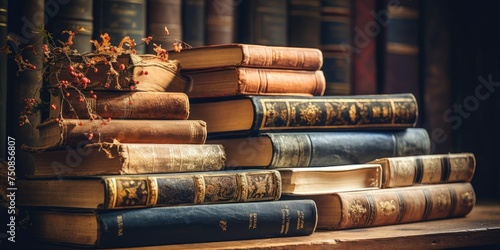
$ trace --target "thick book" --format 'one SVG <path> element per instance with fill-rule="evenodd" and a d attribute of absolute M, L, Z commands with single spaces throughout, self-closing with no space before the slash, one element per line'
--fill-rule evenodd
<path fill-rule="evenodd" d="M 87 144 L 103 142 L 112 143 L 116 142 L 123 143 L 151 143 L 204 144 L 207 136 L 206 122 L 198 120 L 146 120 L 140 119 L 136 120 L 126 119 L 98 120 L 63 119 L 59 121 L 51 120 L 41 124 L 37 127 L 40 134 L 40 139 L 37 145 L 29 145 L 33 150 L 42 149 L 73 147 L 77 147 Z"/>
<path fill-rule="evenodd" d="M 429 154 L 431 147 L 431 142 L 427 130 L 420 128 L 409 128 L 401 131 L 358 131 L 320 132 L 287 132 L 263 133 L 258 136 L 239 138 L 210 139 L 206 142 L 224 145 L 226 154 L 226 168 L 281 168 L 316 167 L 364 163 L 383 157 L 407 156 Z"/>
<path fill-rule="evenodd" d="M 60 88 L 66 88 L 69 83 L 74 87 L 79 89 L 98 90 L 126 90 L 155 91 L 157 92 L 166 91 L 170 85 L 181 86 L 187 84 L 185 79 L 180 75 L 181 66 L 179 62 L 174 60 L 163 60 L 151 54 L 124 54 L 118 55 L 115 61 L 109 56 L 89 54 L 84 56 L 74 56 L 62 57 L 50 66 L 48 79 L 51 87 Z"/>
<path fill-rule="evenodd" d="M 33 166 L 28 166 L 27 177 L 56 177 L 61 178 L 69 176 L 112 175 L 148 174 L 161 173 L 195 172 L 210 171 L 216 171 L 224 169 L 225 155 L 223 146 L 215 144 L 182 144 L 124 143 L 118 144 L 103 143 L 99 144 L 92 144 L 74 149 L 70 148 L 46 151 L 32 154 L 35 159 Z"/>
<path fill-rule="evenodd" d="M 205 40 L 207 45 L 228 44 L 233 43 L 235 38 L 235 32 L 234 28 L 235 24 L 235 7 L 236 3 L 232 0 L 206 0 L 206 9 L 205 32 Z"/>
<path fill-rule="evenodd" d="M 409 186 L 419 184 L 435 184 L 453 182 L 471 182 L 476 168 L 476 162 L 474 154 L 470 153 L 451 153 L 449 154 L 441 154 L 419 155 L 400 157 L 393 157 L 377 159 L 369 163 L 375 164 L 381 164 L 384 170 L 383 183 L 383 188 L 394 187 Z"/>
<path fill-rule="evenodd" d="M 318 229 L 337 230 L 389 225 L 407 223 L 466 216 L 475 206 L 476 198 L 472 184 L 467 182 L 465 183 L 455 183 L 414 186 L 351 192 L 341 192 L 333 194 L 310 196 L 303 196 L 300 198 L 311 198 L 316 202 L 318 211 Z"/>
<path fill-rule="evenodd" d="M 278 46 L 269 46 L 253 44 L 246 44 L 237 43 L 233 44 L 229 44 L 209 45 L 183 50 L 179 53 L 169 53 L 169 59 L 173 60 L 177 60 L 181 63 L 183 71 L 228 67 L 234 67 L 238 66 L 247 67 L 266 68 L 285 69 L 308 70 L 320 70 L 323 63 L 323 56 L 321 50 L 314 48 L 288 47 Z"/>
<path fill-rule="evenodd" d="M 275 170 L 250 170 L 246 171 L 219 171 L 188 173 L 154 174 L 142 175 L 109 175 L 84 178 L 80 177 L 59 179 L 27 180 L 18 180 L 18 206 L 25 206 L 73 208 L 86 209 L 105 209 L 140 208 L 158 206 L 191 205 L 245 202 L 278 200 L 281 195 L 281 184 L 280 173 Z"/>
<path fill-rule="evenodd" d="M 110 118 L 115 119 L 140 119 L 163 120 L 186 120 L 189 115 L 189 101 L 188 97 L 185 93 L 177 92 L 157 92 L 135 91 L 122 91 L 96 90 L 91 92 L 84 90 L 76 91 L 68 89 L 62 92 L 58 92 L 51 96 L 51 103 L 56 104 L 56 109 L 50 111 L 50 118 L 58 117 L 76 119 L 87 119 L 94 115 L 106 119 Z"/>
<path fill-rule="evenodd" d="M 282 183 L 282 195 L 293 195 L 297 196 L 304 195 L 315 195 L 340 192 L 349 191 L 354 191 L 376 189 L 381 188 L 382 180 L 382 167 L 378 164 L 361 164 L 357 165 L 329 166 L 322 167 L 300 168 L 281 168 L 277 170 L 281 173 Z"/>
<path fill-rule="evenodd" d="M 388 95 L 342 96 L 244 96 L 240 98 L 207 100 L 191 103 L 190 119 L 200 119 L 210 124 L 207 128 L 208 133 L 212 135 L 228 133 L 247 135 L 257 134 L 258 132 L 304 130 L 304 131 L 321 130 L 325 131 L 333 129 L 337 130 L 396 129 L 404 129 L 415 126 L 418 115 L 416 98 L 411 94 L 394 94 Z"/>
<path fill-rule="evenodd" d="M 190 72 L 185 74 L 185 78 L 189 79 L 191 89 L 187 92 L 188 98 L 204 98 L 247 95 L 296 95 L 319 96 L 323 95 L 326 85 L 325 78 L 321 70 L 312 71 L 300 70 L 268 69 L 244 67 L 233 67 L 219 69 Z M 185 86 L 181 84 L 180 89 Z"/>
<path fill-rule="evenodd" d="M 152 36 L 153 40 L 147 46 L 146 52 L 150 53 L 154 53 L 153 47 L 153 43 L 160 45 L 164 48 L 169 48 L 175 40 L 183 40 L 182 4 L 182 0 L 148 0 L 147 3 L 146 28 L 147 36 Z M 164 31 L 166 26 L 168 30 L 168 34 Z"/>
<path fill-rule="evenodd" d="M 94 39 L 98 39 L 101 34 L 108 33 L 110 36 L 112 45 L 118 45 L 123 37 L 128 36 L 136 41 L 137 44 L 141 43 L 142 38 L 146 37 L 146 26 L 147 0 L 95 0 L 93 5 L 94 9 L 93 15 L 94 17 Z M 145 46 L 138 46 L 136 49 L 138 53 L 145 53 Z"/>
<path fill-rule="evenodd" d="M 182 243 L 206 242 L 298 236 L 305 236 L 310 235 L 315 231 L 317 220 L 317 210 L 314 202 L 310 200 L 296 200 L 294 201 L 277 201 L 203 205 L 189 206 L 161 207 L 91 212 L 35 211 L 31 214 L 33 234 L 35 238 L 45 241 L 92 247 L 125 247 Z"/>
<path fill-rule="evenodd" d="M 236 14 L 237 19 L 236 36 L 237 42 L 270 45 L 287 46 L 288 41 L 287 37 L 288 17 L 287 8 L 288 10 L 287 0 L 276 0 L 272 1 L 264 0 L 255 0 L 251 1 L 245 1 L 237 2 L 236 9 L 237 13 Z"/>

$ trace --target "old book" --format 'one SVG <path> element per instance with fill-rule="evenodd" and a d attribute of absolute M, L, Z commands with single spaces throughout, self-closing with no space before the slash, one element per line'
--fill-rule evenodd
<path fill-rule="evenodd" d="M 222 44 L 216 45 L 205 46 L 184 50 L 179 53 L 169 53 L 169 59 L 173 60 L 177 60 L 181 63 L 183 71 L 187 71 L 204 69 L 236 66 L 265 68 L 289 69 L 306 70 L 317 70 L 321 69 L 323 62 L 323 56 L 321 50 L 314 48 L 288 47 L 276 46 L 268 46 L 252 44 Z"/>
<path fill-rule="evenodd" d="M 288 0 L 288 46 L 302 47 L 319 48 L 320 46 L 320 23 L 321 19 L 320 12 L 321 0 Z"/>
<path fill-rule="evenodd" d="M 111 143 L 115 142 L 126 143 L 154 143 L 201 144 L 205 142 L 207 134 L 206 123 L 199 120 L 143 120 L 115 119 L 110 121 L 70 119 L 64 119 L 58 122 L 51 120 L 41 124 L 38 128 L 40 135 L 40 139 L 37 145 L 31 145 L 33 150 L 40 149 L 74 147 L 92 143 L 105 142 Z"/>
<path fill-rule="evenodd" d="M 69 82 L 74 87 L 81 89 L 102 90 L 125 90 L 158 91 L 156 92 L 166 91 L 169 85 L 182 86 L 186 84 L 186 80 L 179 74 L 181 66 L 178 61 L 172 60 L 162 60 L 154 55 L 123 54 L 117 57 L 115 62 L 111 58 L 103 55 L 95 55 L 89 54 L 84 57 L 78 56 L 63 57 L 50 66 L 50 74 L 48 77 L 51 87 L 64 88 Z M 84 83 L 83 78 L 87 79 Z M 78 77 L 73 76 L 78 74 Z M 65 85 L 64 81 L 68 82 Z"/>
<path fill-rule="evenodd" d="M 400 131 L 377 131 L 303 132 L 285 132 L 263 133 L 258 136 L 239 138 L 209 139 L 207 143 L 221 144 L 225 147 L 226 157 L 226 168 L 281 168 L 316 167 L 351 164 L 360 164 L 379 158 L 386 157 L 420 155 L 430 153 L 431 144 L 429 136 L 425 129 L 417 128 L 410 128 Z"/>
<path fill-rule="evenodd" d="M 384 170 L 383 182 L 383 186 L 387 188 L 392 187 L 409 186 L 419 184 L 434 184 L 452 182 L 469 182 L 472 180 L 476 166 L 475 156 L 471 153 L 454 153 L 452 154 L 444 154 L 418 155 L 402 157 L 394 157 L 378 159 L 369 162 L 375 164 L 381 164 Z"/>
<path fill-rule="evenodd" d="M 311 198 L 316 202 L 318 211 L 318 229 L 338 230 L 340 229 L 359 228 L 416 222 L 465 216 L 472 210 L 476 202 L 476 198 L 473 187 L 470 182 L 464 183 L 455 183 L 414 186 L 351 192 L 341 192 L 333 194 L 310 196 L 304 196 L 300 198 Z"/>
<path fill-rule="evenodd" d="M 361 164 L 357 165 L 329 166 L 322 167 L 300 168 L 279 168 L 282 180 L 282 191 L 283 195 L 315 195 L 347 191 L 353 191 L 375 189 L 381 188 L 382 178 L 382 167 L 378 164 Z"/>
<path fill-rule="evenodd" d="M 129 175 L 125 176 L 109 175 L 84 178 L 80 177 L 75 178 L 32 180 L 21 180 L 17 182 L 19 190 L 17 204 L 21 206 L 52 207 L 78 208 L 85 209 L 104 209 L 137 208 L 160 206 L 189 205 L 245 202 L 278 200 L 281 195 L 281 181 L 279 172 L 274 170 L 249 170 L 247 171 L 216 171 L 206 172 L 136 175 Z"/>
<path fill-rule="evenodd" d="M 236 13 L 237 21 L 236 34 L 237 42 L 267 45 L 287 46 L 288 39 L 287 38 L 288 17 L 287 10 L 287 0 L 277 0 L 273 1 L 259 0 L 255 0 L 251 1 L 241 1 L 236 5 L 237 15 Z"/>
<path fill-rule="evenodd" d="M 391 95 L 340 96 L 248 96 L 232 99 L 218 99 L 191 103 L 191 110 L 190 119 L 198 119 L 206 121 L 211 126 L 207 126 L 208 134 L 223 133 L 255 134 L 259 132 L 303 130 L 329 130 L 334 129 L 339 130 L 358 129 L 402 129 L 413 127 L 416 123 L 418 114 L 416 100 L 412 94 L 393 94 Z"/>
<path fill-rule="evenodd" d="M 245 95 L 308 95 L 306 96 L 314 95 L 319 96 L 324 94 L 326 83 L 322 70 L 311 71 L 301 70 L 267 69 L 244 67 L 232 67 L 220 69 L 199 71 L 186 73 L 184 77 L 190 80 L 191 89 L 186 94 L 191 98 L 202 98 L 232 96 Z M 181 85 L 179 89 L 172 89 L 172 91 L 181 90 L 184 85 Z"/>
<path fill-rule="evenodd" d="M 26 174 L 29 177 L 56 177 L 61 178 L 67 176 L 112 175 L 118 175 L 164 173 L 189 172 L 214 171 L 223 169 L 225 160 L 225 154 L 223 146 L 214 144 L 182 144 L 124 143 L 118 144 L 102 143 L 100 144 L 92 144 L 73 149 L 69 148 L 48 151 L 32 154 L 36 161 Z"/>
<path fill-rule="evenodd" d="M 184 120 L 188 118 L 189 114 L 189 99 L 185 93 L 175 92 L 118 91 L 102 90 L 98 90 L 90 92 L 85 90 L 77 91 L 69 89 L 51 96 L 51 103 L 56 104 L 56 109 L 51 111 L 50 118 L 59 117 L 77 119 L 86 119 L 93 115 L 97 115 L 105 119 L 135 119 L 168 120 Z M 96 98 L 92 97 L 96 94 Z"/>
<path fill-rule="evenodd" d="M 112 45 L 118 45 L 124 36 L 129 36 L 136 41 L 137 44 L 141 43 L 142 38 L 146 37 L 146 20 L 147 4 L 146 0 L 96 0 L 94 3 L 94 36 L 93 34 L 94 39 L 99 38 L 101 34 L 108 33 L 110 36 Z M 139 54 L 145 53 L 145 46 L 138 46 L 136 49 Z"/>
<path fill-rule="evenodd" d="M 233 43 L 235 39 L 235 7 L 236 3 L 232 0 L 206 0 L 206 11 L 205 32 L 205 36 L 206 44 L 209 45 L 226 44 Z"/>
<path fill-rule="evenodd" d="M 155 53 L 153 50 L 153 43 L 161 44 L 163 48 L 168 48 L 173 43 L 175 39 L 183 40 L 182 4 L 182 0 L 147 0 L 147 6 L 146 27 L 147 35 L 153 37 L 153 39 L 147 47 L 146 51 L 149 53 Z M 165 27 L 167 27 L 169 34 L 165 34 Z"/>
<path fill-rule="evenodd" d="M 325 95 L 348 95 L 352 93 L 352 70 L 351 55 L 352 33 L 353 29 L 352 24 L 352 1 L 346 0 L 321 0 L 320 46 L 324 56 L 324 69 L 327 85 Z"/>
<path fill-rule="evenodd" d="M 71 244 L 92 247 L 125 247 L 184 243 L 222 241 L 296 236 L 305 236 L 314 233 L 317 221 L 317 210 L 314 202 L 310 200 L 296 200 L 294 201 L 275 201 L 201 205 L 192 206 L 156 207 L 152 208 L 89 212 L 35 211 L 30 215 L 34 237 L 43 241 Z"/>

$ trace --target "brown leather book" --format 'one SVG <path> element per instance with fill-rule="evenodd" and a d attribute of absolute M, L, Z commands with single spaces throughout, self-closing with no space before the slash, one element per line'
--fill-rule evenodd
<path fill-rule="evenodd" d="M 266 68 L 294 69 L 305 70 L 317 70 L 321 69 L 323 62 L 323 56 L 321 50 L 313 48 L 290 47 L 257 45 L 253 44 L 225 44 L 223 45 L 215 45 L 198 47 L 190 49 L 183 50 L 179 53 L 169 53 L 169 59 L 174 60 L 178 60 L 182 66 L 183 71 L 235 66 Z"/>
<path fill-rule="evenodd" d="M 225 160 L 225 154 L 223 146 L 215 144 L 165 144 L 143 143 L 97 143 L 78 148 L 69 148 L 53 150 L 31 154 L 36 160 L 32 166 L 27 166 L 26 176 L 35 178 L 40 177 L 62 178 L 68 176 L 118 175 L 141 174 L 168 173 L 210 171 L 214 171 L 223 169 Z"/>
<path fill-rule="evenodd" d="M 106 175 L 102 176 L 66 178 L 62 180 L 55 179 L 33 180 L 19 180 L 18 185 L 18 205 L 23 206 L 101 209 L 137 208 L 162 206 L 212 204 L 260 201 L 278 200 L 281 195 L 281 185 L 280 172 L 273 170 L 247 170 L 245 171 L 218 171 L 187 173 L 178 173 L 135 175 Z"/>
<path fill-rule="evenodd" d="M 96 115 L 105 119 L 109 118 L 116 119 L 123 119 L 184 120 L 188 118 L 189 114 L 189 99 L 185 93 L 175 92 L 114 91 L 98 90 L 92 92 L 88 91 L 63 90 L 62 92 L 51 96 L 51 103 L 56 104 L 56 109 L 51 111 L 50 118 L 58 118 L 86 119 Z"/>
<path fill-rule="evenodd" d="M 300 198 L 310 198 L 315 201 L 318 209 L 318 229 L 337 230 L 342 229 L 359 228 L 416 222 L 466 216 L 475 206 L 476 198 L 473 187 L 470 182 L 465 183 L 454 183 L 392 188 L 350 192 L 341 192 L 333 194 L 310 196 L 301 196 Z"/>
<path fill-rule="evenodd" d="M 452 154 L 445 154 L 423 155 L 400 157 L 393 157 L 377 159 L 369 162 L 375 164 L 381 164 L 384 170 L 383 183 L 383 187 L 398 187 L 415 185 L 420 184 L 433 184 L 453 182 L 471 182 L 476 168 L 476 162 L 474 154 L 470 153 L 454 153 Z"/>
<path fill-rule="evenodd" d="M 206 125 L 205 121 L 195 120 L 129 120 L 131 119 L 97 120 L 64 119 L 58 122 L 54 120 L 46 121 L 38 127 L 40 138 L 38 145 L 33 147 L 27 146 L 26 150 L 42 150 L 55 148 L 74 147 L 79 147 L 87 144 L 103 142 L 114 143 L 114 142 L 125 143 L 157 143 L 202 144 L 205 142 L 207 134 Z"/>
<path fill-rule="evenodd" d="M 191 98 L 200 98 L 230 96 L 247 95 L 277 95 L 281 94 L 294 95 L 320 96 L 324 93 L 326 85 L 325 78 L 321 70 L 312 71 L 300 70 L 271 69 L 242 67 L 232 67 L 220 69 L 199 71 L 186 73 L 185 77 L 191 80 L 191 90 L 186 93 Z M 172 89 L 178 91 L 181 89 Z"/>

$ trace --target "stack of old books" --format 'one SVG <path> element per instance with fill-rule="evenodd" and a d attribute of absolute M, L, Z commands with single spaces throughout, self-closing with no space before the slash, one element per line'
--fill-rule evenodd
<path fill-rule="evenodd" d="M 153 58 L 131 58 L 118 58 L 117 62 L 91 65 L 79 64 L 77 60 L 56 66 L 51 84 L 56 93 L 51 97 L 52 112 L 48 121 L 39 127 L 41 140 L 38 145 L 25 145 L 24 149 L 33 151 L 34 163 L 27 172 L 27 178 L 18 181 L 17 206 L 29 209 L 33 237 L 45 242 L 93 247 L 123 247 L 290 236 L 312 234 L 317 223 L 317 211 L 313 200 L 278 201 L 281 195 L 281 178 L 277 170 L 224 170 L 225 152 L 222 144 L 206 143 L 207 134 L 206 123 L 202 120 L 189 118 L 190 101 L 187 94 L 169 91 L 174 87 L 185 85 L 185 81 L 179 74 L 178 61 L 164 61 Z M 113 76 L 111 68 L 119 72 Z M 67 81 L 77 81 L 70 86 Z"/>
<path fill-rule="evenodd" d="M 314 49 L 236 44 L 231 46 L 215 46 L 198 48 L 176 57 L 185 66 L 184 74 L 192 79 L 191 119 L 201 119 L 207 122 L 208 142 L 225 145 L 227 159 L 225 168 L 244 169 L 278 169 L 282 178 L 283 200 L 313 199 L 318 207 L 318 229 L 334 229 L 393 224 L 464 216 L 470 212 L 475 203 L 474 193 L 470 183 L 475 167 L 474 155 L 468 154 L 430 155 L 431 142 L 426 129 L 416 127 L 418 116 L 418 103 L 412 94 L 391 94 L 340 96 L 322 96 L 324 91 L 307 91 L 313 89 L 319 90 L 317 78 L 324 85 L 324 79 L 321 73 L 321 52 Z M 219 72 L 233 72 L 231 81 L 223 84 Z M 316 75 L 314 79 L 300 79 L 305 72 Z M 207 60 L 192 60 L 201 54 Z M 275 77 L 270 73 L 275 71 L 282 74 Z M 256 73 L 252 76 L 242 73 L 247 71 Z"/>

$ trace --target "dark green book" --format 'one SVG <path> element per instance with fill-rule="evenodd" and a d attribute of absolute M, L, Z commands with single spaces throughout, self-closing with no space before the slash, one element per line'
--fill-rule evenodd
<path fill-rule="evenodd" d="M 409 128 L 401 131 L 353 131 L 331 132 L 298 132 L 266 133 L 253 137 L 216 139 L 207 141 L 207 143 L 217 143 L 224 145 L 226 156 L 225 168 L 282 168 L 305 167 L 316 167 L 366 163 L 378 158 L 429 154 L 431 150 L 431 142 L 427 130 L 420 128 Z"/>
<path fill-rule="evenodd" d="M 246 96 L 228 99 L 192 100 L 189 119 L 197 119 L 204 120 L 207 124 L 207 129 L 209 136 L 226 135 L 255 135 L 261 132 L 300 131 L 364 130 L 371 129 L 380 129 L 393 130 L 414 127 L 418 117 L 418 111 L 416 99 L 412 94 L 392 94 L 390 95 L 327 96 L 290 96 L 286 95 L 264 96 Z"/>
<path fill-rule="evenodd" d="M 314 231 L 317 223 L 317 213 L 316 204 L 311 200 L 296 200 L 292 201 L 276 201 L 241 203 L 202 205 L 132 209 L 112 211 L 75 212 L 65 211 L 35 211 L 31 215 L 34 237 L 43 241 L 92 247 L 124 247 L 202 242 L 222 241 L 311 235 Z"/>

